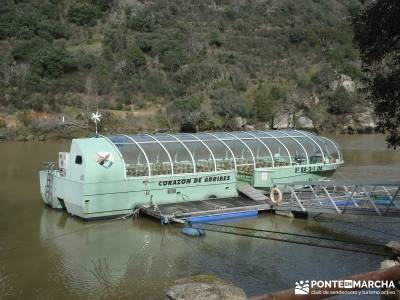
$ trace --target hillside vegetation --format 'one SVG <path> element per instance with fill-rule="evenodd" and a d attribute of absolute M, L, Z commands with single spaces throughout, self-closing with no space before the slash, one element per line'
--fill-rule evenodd
<path fill-rule="evenodd" d="M 348 20 L 349 13 L 360 8 L 359 0 L 218 0 L 214 1 L 172 0 L 139 1 L 131 0 L 0 0 L 0 102 L 2 116 L 0 126 L 8 132 L 22 130 L 49 130 L 58 124 L 61 114 L 71 121 L 86 125 L 87 113 L 99 107 L 104 116 L 102 129 L 107 131 L 177 130 L 183 126 L 190 129 L 207 130 L 237 127 L 238 117 L 245 118 L 249 124 L 264 128 L 274 125 L 278 117 L 289 112 L 295 114 L 296 118 L 305 117 L 311 119 L 316 130 L 330 130 L 337 124 L 345 124 L 355 114 L 364 112 L 368 105 L 356 87 L 361 78 L 359 55 L 352 44 L 353 35 Z M 351 88 L 343 86 L 340 78 L 347 78 Z"/>

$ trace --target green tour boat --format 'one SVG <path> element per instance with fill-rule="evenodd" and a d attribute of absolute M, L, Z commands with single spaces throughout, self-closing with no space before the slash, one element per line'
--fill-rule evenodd
<path fill-rule="evenodd" d="M 203 200 L 211 198 L 229 198 L 238 196 L 237 184 L 244 182 L 258 189 L 267 190 L 297 181 L 314 181 L 328 179 L 343 162 L 341 151 L 335 142 L 327 138 L 303 131 L 295 130 L 274 130 L 270 131 L 256 131 L 201 133 L 151 134 L 98 136 L 89 138 L 73 139 L 69 152 L 59 152 L 59 163 L 51 163 L 46 170 L 40 171 L 40 185 L 43 201 L 50 207 L 64 209 L 71 214 L 86 219 L 130 214 L 136 206 L 147 204 L 151 205 Z"/>

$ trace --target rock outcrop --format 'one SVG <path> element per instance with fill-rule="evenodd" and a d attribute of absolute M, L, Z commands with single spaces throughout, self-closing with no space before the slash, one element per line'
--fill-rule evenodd
<path fill-rule="evenodd" d="M 177 300 L 244 300 L 248 299 L 243 290 L 230 283 L 213 276 L 207 275 L 199 275 L 177 280 L 174 285 L 167 290 L 166 295 L 168 299 Z"/>
<path fill-rule="evenodd" d="M 344 74 L 340 74 L 337 79 L 333 81 L 330 85 L 330 87 L 332 90 L 336 90 L 337 88 L 342 87 L 349 93 L 351 94 L 355 92 L 356 88 L 356 84 L 352 79 L 350 76 Z"/>
<path fill-rule="evenodd" d="M 355 121 L 356 119 L 357 127 L 357 131 L 362 132 L 372 132 L 376 130 L 377 126 L 374 113 L 372 109 L 373 108 L 368 108 L 363 112 L 355 113 L 354 116 Z"/>
<path fill-rule="evenodd" d="M 293 116 L 288 114 L 285 114 L 278 116 L 274 119 L 273 128 L 274 129 L 285 129 L 292 126 L 293 124 Z"/>

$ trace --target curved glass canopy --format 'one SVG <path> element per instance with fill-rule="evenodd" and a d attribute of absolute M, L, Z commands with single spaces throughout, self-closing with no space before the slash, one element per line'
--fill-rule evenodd
<path fill-rule="evenodd" d="M 337 144 L 331 140 L 308 132 L 295 130 L 273 130 L 269 131 L 229 132 L 201 133 L 153 134 L 125 135 L 121 134 L 105 137 L 109 141 L 117 148 L 125 164 L 126 176 L 133 177 L 180 174 L 185 173 L 193 173 L 216 172 L 224 170 L 235 170 L 240 173 L 251 175 L 254 169 L 273 168 L 285 166 L 336 163 L 342 162 L 342 156 Z"/>

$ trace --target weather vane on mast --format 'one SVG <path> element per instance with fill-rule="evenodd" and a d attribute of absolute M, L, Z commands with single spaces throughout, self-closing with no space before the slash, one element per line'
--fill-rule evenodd
<path fill-rule="evenodd" d="M 97 124 L 100 122 L 101 118 L 101 113 L 98 112 L 98 109 L 96 112 L 92 112 L 91 115 L 91 120 L 95 123 L 96 137 L 98 136 L 98 128 Z"/>

